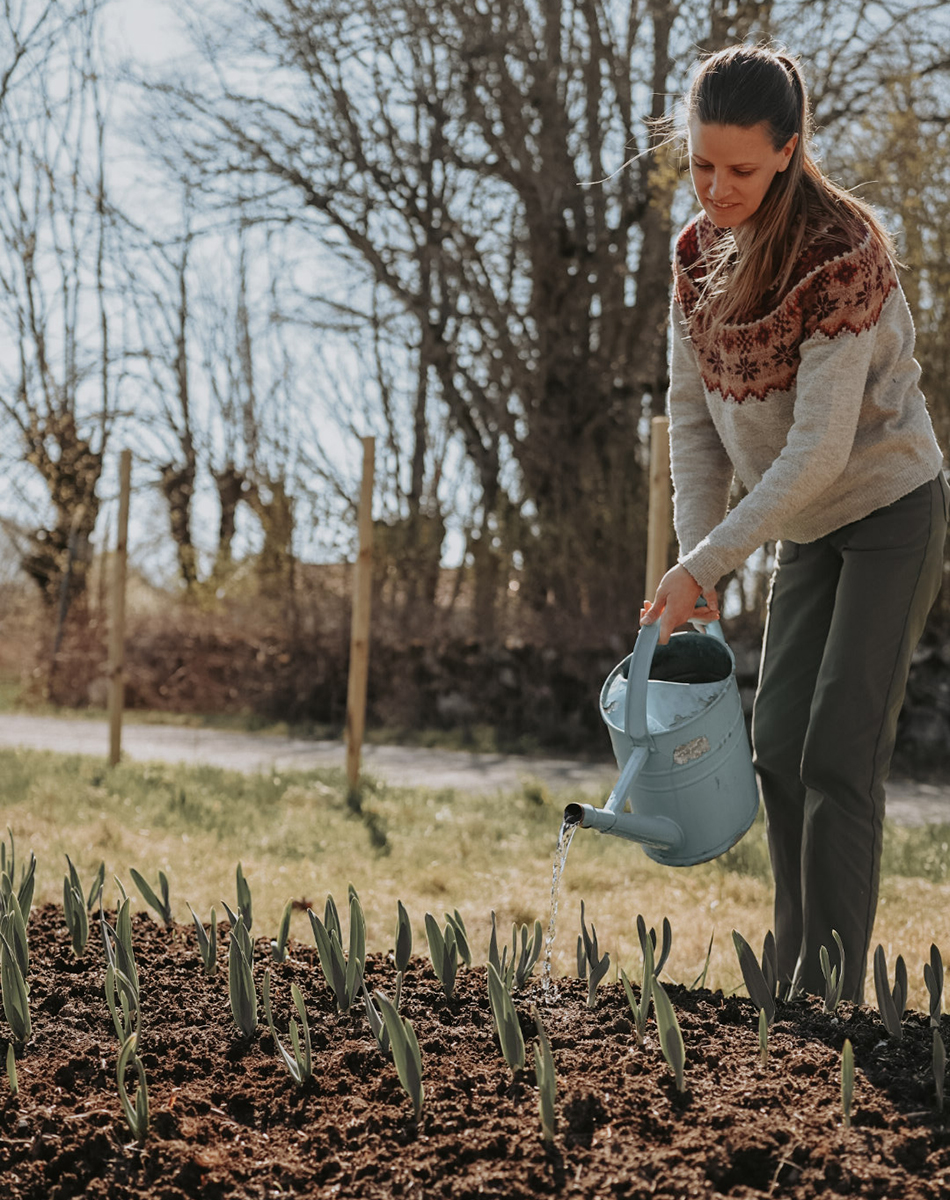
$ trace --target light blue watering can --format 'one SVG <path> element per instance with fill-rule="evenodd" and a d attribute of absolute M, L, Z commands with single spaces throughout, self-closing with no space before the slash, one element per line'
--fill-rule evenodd
<path fill-rule="evenodd" d="M 687 866 L 715 858 L 736 843 L 754 822 L 758 806 L 758 790 L 735 674 L 735 658 L 725 642 L 718 620 L 702 626 L 707 631 L 674 633 L 665 647 L 658 644 L 659 623 L 640 628 L 633 653 L 616 666 L 603 685 L 599 704 L 621 773 L 603 808 L 572 803 L 565 810 L 564 821 L 642 843 L 648 856 L 666 865 Z"/>

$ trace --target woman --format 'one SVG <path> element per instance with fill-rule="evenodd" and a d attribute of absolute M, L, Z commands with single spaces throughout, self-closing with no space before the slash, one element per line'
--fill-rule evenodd
<path fill-rule="evenodd" d="M 765 541 L 778 541 L 753 721 L 753 744 L 766 812 L 775 887 L 775 931 L 781 980 L 788 993 L 824 991 L 818 956 L 823 944 L 836 963 L 835 929 L 845 948 L 844 996 L 860 1002 L 877 899 L 886 780 L 911 657 L 941 583 L 949 492 L 913 357 L 914 328 L 895 270 L 890 239 L 870 209 L 826 179 L 808 151 L 809 113 L 804 83 L 793 60 L 764 48 L 737 46 L 705 59 L 686 99 L 690 171 L 702 212 L 680 233 L 675 252 L 669 408 L 675 523 L 681 554 L 642 613 L 642 624 L 660 621 L 662 642 L 689 616 L 701 595 L 717 617 L 716 583 Z M 728 512 L 734 474 L 746 492 Z"/>

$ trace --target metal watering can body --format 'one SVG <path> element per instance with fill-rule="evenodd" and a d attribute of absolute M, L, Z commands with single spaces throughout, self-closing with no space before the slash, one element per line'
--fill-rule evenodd
<path fill-rule="evenodd" d="M 705 632 L 674 633 L 667 646 L 658 646 L 659 630 L 657 623 L 640 629 L 633 653 L 616 666 L 603 685 L 599 703 L 621 774 L 603 809 L 587 805 L 570 805 L 565 811 L 565 820 L 639 842 L 651 858 L 666 865 L 685 866 L 712 859 L 734 845 L 754 822 L 758 807 L 758 788 L 735 675 L 735 659 L 723 636 L 719 622 L 709 622 Z"/>

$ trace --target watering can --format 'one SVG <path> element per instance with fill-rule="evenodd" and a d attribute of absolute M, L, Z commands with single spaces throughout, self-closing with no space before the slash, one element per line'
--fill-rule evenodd
<path fill-rule="evenodd" d="M 716 620 L 697 631 L 674 633 L 666 646 L 659 645 L 659 622 L 640 628 L 633 652 L 612 670 L 601 690 L 600 707 L 621 773 L 603 808 L 573 803 L 564 810 L 565 822 L 639 842 L 652 859 L 670 866 L 688 866 L 714 858 L 733 846 L 751 826 L 758 810 L 758 790 L 735 674 L 735 659 Z"/>

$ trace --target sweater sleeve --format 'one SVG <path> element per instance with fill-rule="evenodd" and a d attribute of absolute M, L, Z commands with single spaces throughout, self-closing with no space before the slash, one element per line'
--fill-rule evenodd
<path fill-rule="evenodd" d="M 671 312 L 671 349 L 669 398 L 671 472 L 674 492 L 674 525 L 682 556 L 690 553 L 725 518 L 734 473 L 732 464 L 718 435 L 709 412 L 695 351 L 686 338 L 682 310 L 674 299 Z"/>
<path fill-rule="evenodd" d="M 730 513 L 680 560 L 701 585 L 707 587 L 738 566 L 765 541 L 778 538 L 782 522 L 820 499 L 847 466 L 853 445 L 875 344 L 876 322 L 854 326 L 842 323 L 833 333 L 825 321 L 816 322 L 813 333 L 801 343 L 792 423 L 783 449 L 757 483 Z"/>

